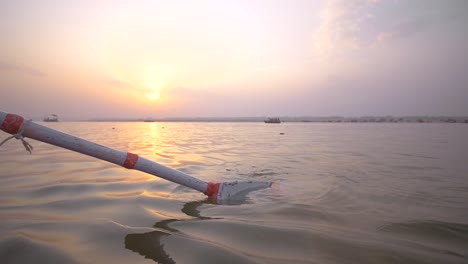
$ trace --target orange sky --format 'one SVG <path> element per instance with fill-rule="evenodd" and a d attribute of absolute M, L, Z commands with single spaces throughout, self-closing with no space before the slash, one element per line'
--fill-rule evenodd
<path fill-rule="evenodd" d="M 1 109 L 35 118 L 54 112 L 65 119 L 83 119 L 99 117 L 127 117 L 131 118 L 193 116 L 347 115 L 416 114 L 445 115 L 468 115 L 468 106 L 463 98 L 468 98 L 467 76 L 468 46 L 467 33 L 468 10 L 466 1 L 383 1 L 371 0 L 335 1 L 263 1 L 259 0 L 221 1 L 29 1 L 0 1 L 0 69 Z"/>

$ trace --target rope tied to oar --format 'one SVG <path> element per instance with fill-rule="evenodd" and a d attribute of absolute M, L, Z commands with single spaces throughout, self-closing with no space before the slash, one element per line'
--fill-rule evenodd
<path fill-rule="evenodd" d="M 22 141 L 22 143 L 26 150 L 31 154 L 32 154 L 32 149 L 33 149 L 32 145 L 27 142 L 24 138 L 22 134 L 23 134 L 25 128 L 30 124 L 32 120 L 30 119 L 28 120 L 26 120 L 24 124 L 21 127 L 19 131 L 15 134 L 7 138 L 0 143 L 0 147 L 1 146 L 5 143 L 11 139 L 15 138 Z"/>

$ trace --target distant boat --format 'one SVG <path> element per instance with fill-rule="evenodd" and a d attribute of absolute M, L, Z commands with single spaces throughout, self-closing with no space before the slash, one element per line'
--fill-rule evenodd
<path fill-rule="evenodd" d="M 58 121 L 58 116 L 54 114 L 50 114 L 52 115 L 47 116 L 42 120 L 45 122 L 58 122 L 59 120 Z"/>
<path fill-rule="evenodd" d="M 265 120 L 263 121 L 266 123 L 281 123 L 280 119 L 276 117 L 277 118 L 268 118 Z"/>

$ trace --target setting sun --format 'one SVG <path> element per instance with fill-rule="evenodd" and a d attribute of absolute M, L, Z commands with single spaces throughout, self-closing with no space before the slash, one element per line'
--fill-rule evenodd
<path fill-rule="evenodd" d="M 151 100 L 156 100 L 160 98 L 160 96 L 158 92 L 154 92 L 146 94 L 146 97 Z"/>

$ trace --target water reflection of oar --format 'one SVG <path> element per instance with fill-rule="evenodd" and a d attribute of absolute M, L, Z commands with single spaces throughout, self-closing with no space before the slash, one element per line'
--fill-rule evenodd
<path fill-rule="evenodd" d="M 125 152 L 97 144 L 84 139 L 61 132 L 41 125 L 25 119 L 21 116 L 0 111 L 0 129 L 14 135 L 3 141 L 0 145 L 9 139 L 14 138 L 21 140 L 26 149 L 31 152 L 32 146 L 24 140 L 23 136 L 84 154 L 122 166 L 128 169 L 136 169 L 165 179 L 199 191 L 222 202 L 232 200 L 242 196 L 251 191 L 267 188 L 271 186 L 271 182 L 247 181 L 239 181 L 218 183 L 206 182 L 182 172 L 157 163 L 129 152 Z"/>

